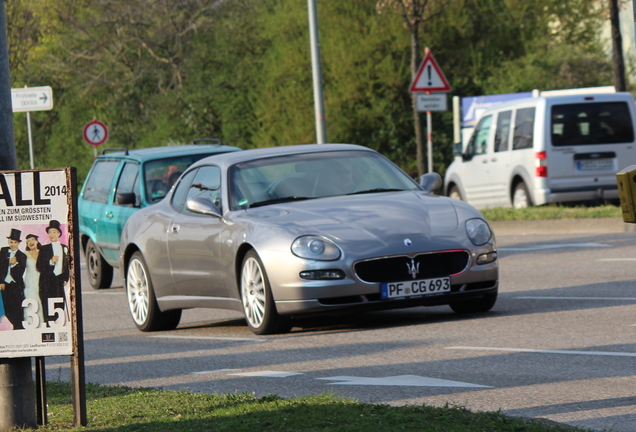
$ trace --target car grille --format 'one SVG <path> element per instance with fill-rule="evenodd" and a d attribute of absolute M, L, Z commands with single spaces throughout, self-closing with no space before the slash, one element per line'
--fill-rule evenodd
<path fill-rule="evenodd" d="M 412 258 L 405 256 L 401 256 L 376 259 L 359 262 L 354 265 L 354 270 L 357 276 L 363 281 L 370 283 L 386 283 L 404 281 L 414 279 L 424 279 L 449 276 L 463 272 L 467 267 L 470 259 L 468 251 L 453 250 L 421 254 Z M 410 270 L 419 263 L 419 272 L 413 277 Z"/>

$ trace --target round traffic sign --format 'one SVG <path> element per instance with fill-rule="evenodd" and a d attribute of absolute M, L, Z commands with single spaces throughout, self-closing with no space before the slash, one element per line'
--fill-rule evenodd
<path fill-rule="evenodd" d="M 107 141 L 109 134 L 106 124 L 96 119 L 93 119 L 84 126 L 83 133 L 84 140 L 89 144 L 95 147 L 99 146 L 103 144 Z"/>

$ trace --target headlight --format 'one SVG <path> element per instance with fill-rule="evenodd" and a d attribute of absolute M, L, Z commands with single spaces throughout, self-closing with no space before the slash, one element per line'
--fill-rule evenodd
<path fill-rule="evenodd" d="M 491 239 L 492 235 L 491 231 L 488 225 L 484 220 L 480 219 L 468 219 L 465 224 L 467 234 L 472 243 L 478 246 L 484 245 Z"/>
<path fill-rule="evenodd" d="M 309 259 L 330 261 L 340 258 L 340 250 L 335 244 L 328 239 L 316 236 L 304 236 L 296 239 L 291 246 L 291 250 L 293 254 L 299 257 Z"/>

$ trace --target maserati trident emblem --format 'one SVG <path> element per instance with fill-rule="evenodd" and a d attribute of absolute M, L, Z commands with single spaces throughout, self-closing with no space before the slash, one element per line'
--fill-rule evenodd
<path fill-rule="evenodd" d="M 414 279 L 416 278 L 419 272 L 419 267 L 420 263 L 415 263 L 413 259 L 412 258 L 410 264 L 406 263 L 409 273 L 412 277 Z"/>

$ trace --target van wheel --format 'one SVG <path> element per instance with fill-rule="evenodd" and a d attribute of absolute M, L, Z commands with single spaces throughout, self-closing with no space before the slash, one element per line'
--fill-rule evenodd
<path fill-rule="evenodd" d="M 461 200 L 462 200 L 462 197 L 459 190 L 457 186 L 452 186 L 448 194 L 449 197 L 454 199 Z"/>
<path fill-rule="evenodd" d="M 526 208 L 532 206 L 532 204 L 528 190 L 524 182 L 519 182 L 515 187 L 512 200 L 513 207 L 517 209 Z"/>

